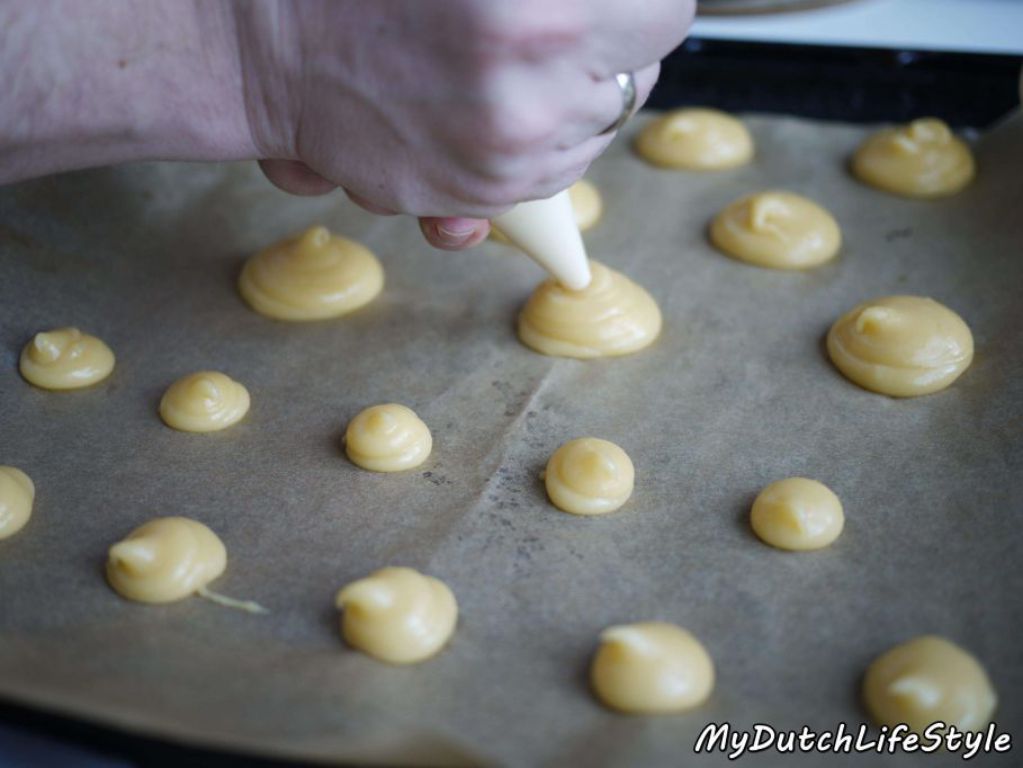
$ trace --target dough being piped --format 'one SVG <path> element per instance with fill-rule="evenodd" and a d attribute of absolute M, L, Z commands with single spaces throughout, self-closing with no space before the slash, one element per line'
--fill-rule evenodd
<path fill-rule="evenodd" d="M 169 426 L 180 431 L 197 432 L 210 432 L 224 429 L 240 421 L 248 412 L 250 405 L 250 395 L 245 387 L 222 373 L 213 371 L 200 371 L 184 377 L 170 386 L 161 399 L 159 410 L 162 420 Z"/>
<path fill-rule="evenodd" d="M 673 624 L 662 622 L 646 622 L 608 628 L 601 633 L 601 644 L 591 664 L 590 679 L 594 692 L 605 705 L 622 712 L 640 714 L 660 714 L 682 712 L 696 707 L 706 701 L 714 688 L 715 674 L 713 662 L 705 648 L 691 633 Z"/>
<path fill-rule="evenodd" d="M 830 213 L 807 198 L 781 190 L 772 190 L 744 197 L 730 204 L 715 217 L 710 227 L 710 237 L 713 244 L 724 253 L 751 264 L 778 269 L 803 269 L 819 265 L 833 258 L 838 252 L 841 242 L 841 233 L 837 223 Z"/>
<path fill-rule="evenodd" d="M 997 694 L 984 668 L 974 656 L 945 638 L 926 634 L 896 646 L 875 659 L 868 668 L 863 683 L 863 701 L 873 720 L 880 725 L 894 726 L 903 723 L 919 734 L 933 723 L 940 721 L 964 731 L 981 731 L 990 723 L 997 705 Z"/>
<path fill-rule="evenodd" d="M 581 232 L 589 229 L 596 225 L 603 213 L 603 201 L 599 190 L 592 182 L 582 179 L 571 186 L 568 191 L 575 217 L 576 224 Z M 509 240 L 496 225 L 492 225 L 490 237 L 496 242 L 510 244 Z"/>
<path fill-rule="evenodd" d="M 969 328 L 959 315 L 932 299 L 915 296 L 891 296 L 876 299 L 859 305 L 836 321 L 827 335 L 827 349 L 834 364 L 847 378 L 865 389 L 895 397 L 911 397 L 936 392 L 949 386 L 966 370 L 973 358 L 973 339 Z"/>
<path fill-rule="evenodd" d="M 408 664 L 423 661 L 440 651 L 452 635 L 457 621 L 457 603 L 451 590 L 440 580 L 403 567 L 386 567 L 343 588 L 337 594 L 336 605 L 342 611 L 341 626 L 345 641 L 353 647 L 381 661 L 396 664 Z"/>
<path fill-rule="evenodd" d="M 41 388 L 51 390 L 71 390 L 90 386 L 108 377 L 114 368 L 115 358 L 110 348 L 99 338 L 84 333 L 72 326 L 38 333 L 23 349 L 20 357 L 19 368 L 22 375 L 29 383 Z"/>
<path fill-rule="evenodd" d="M 729 169 L 748 163 L 754 155 L 754 145 L 749 132 L 741 121 L 719 110 L 700 108 L 683 108 L 668 113 L 646 125 L 636 138 L 635 149 L 642 158 L 653 164 L 664 168 L 701 171 Z"/>
<path fill-rule="evenodd" d="M 844 514 L 842 505 L 837 495 L 822 483 L 811 479 L 795 477 L 773 482 L 764 488 L 753 503 L 750 519 L 753 530 L 762 541 L 777 548 L 797 551 L 823 548 L 834 542 L 842 531 L 844 524 Z"/>
<path fill-rule="evenodd" d="M 310 321 L 337 317 L 353 311 L 372 301 L 382 290 L 384 279 L 383 269 L 374 254 L 359 243 L 331 234 L 324 226 L 314 226 L 295 237 L 278 242 L 250 258 L 246 263 L 239 279 L 239 291 L 247 303 L 259 313 L 275 319 L 291 321 Z"/>
<path fill-rule="evenodd" d="M 19 532 L 27 523 L 31 515 L 35 492 L 34 484 L 27 474 L 16 467 L 0 465 L 0 539 L 5 539 Z"/>
<path fill-rule="evenodd" d="M 975 162 L 970 148 L 952 133 L 948 125 L 938 118 L 922 118 L 903 126 L 884 129 L 871 135 L 860 145 L 852 159 L 852 172 L 862 181 L 876 188 L 899 195 L 917 198 L 934 198 L 954 194 L 969 184 L 975 174 Z"/>
<path fill-rule="evenodd" d="M 641 287 L 620 273 L 591 260 L 592 280 L 586 288 L 576 291 L 570 290 L 553 280 L 546 281 L 535 290 L 519 316 L 518 333 L 520 340 L 529 347 L 545 355 L 579 358 L 609 357 L 633 353 L 651 344 L 660 333 L 662 322 L 661 312 L 652 297 Z"/>
<path fill-rule="evenodd" d="M 345 438 L 346 453 L 352 462 L 365 469 L 380 472 L 398 472 L 419 466 L 428 458 L 432 450 L 432 436 L 428 427 L 413 410 L 403 405 L 393 403 L 372 406 L 359 413 L 348 425 Z"/>
<path fill-rule="evenodd" d="M 599 515 L 612 512 L 623 506 L 631 496 L 634 486 L 634 465 L 625 451 L 610 441 L 590 437 L 572 440 L 559 447 L 549 459 L 544 476 L 546 490 L 553 504 L 563 511 L 579 515 Z"/>

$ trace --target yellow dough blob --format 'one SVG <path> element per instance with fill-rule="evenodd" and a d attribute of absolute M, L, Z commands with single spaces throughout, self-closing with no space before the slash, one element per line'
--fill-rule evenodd
<path fill-rule="evenodd" d="M 835 321 L 827 336 L 827 348 L 832 362 L 847 378 L 865 389 L 895 397 L 910 397 L 932 393 L 948 387 L 966 370 L 973 358 L 973 339 L 969 328 L 959 315 L 932 299 L 914 296 L 890 296 L 861 304 Z"/>
<path fill-rule="evenodd" d="M 631 460 L 622 448 L 609 441 L 591 437 L 572 440 L 559 447 L 550 458 L 546 467 L 544 478 L 547 493 L 554 505 L 563 511 L 579 515 L 598 515 L 612 512 L 623 506 L 631 496 L 634 486 L 634 468 Z"/>
<path fill-rule="evenodd" d="M 673 624 L 661 622 L 647 622 L 608 628 L 601 633 L 601 644 L 593 660 L 590 671 L 591 684 L 598 698 L 609 707 L 626 713 L 645 714 L 675 713 L 692 709 L 705 702 L 714 688 L 715 674 L 713 661 L 702 644 L 689 632 Z"/>
<path fill-rule="evenodd" d="M 226 566 L 226 550 L 220 538 L 202 523 L 183 517 L 164 517 L 154 519 L 131 532 L 125 539 L 113 545 L 109 551 L 106 571 L 108 582 L 123 597 L 144 603 L 165 603 L 180 600 L 201 591 L 205 586 L 223 573 Z"/>
<path fill-rule="evenodd" d="M 325 227 L 316 226 L 295 237 L 274 244 L 249 259 L 244 266 L 239 281 L 239 291 L 247 303 L 259 313 L 275 319 L 291 321 L 310 321 L 336 317 L 353 311 L 367 304 L 381 292 L 384 281 L 383 269 L 374 254 L 359 243 L 331 234 Z"/>
<path fill-rule="evenodd" d="M 110 348 L 101 340 L 72 327 L 64 327 L 37 334 L 22 350 L 19 367 L 22 375 L 28 382 L 38 387 L 50 390 L 69 390 L 90 386 L 108 377 L 114 368 L 115 358 Z"/>
<path fill-rule="evenodd" d="M 811 550 L 826 547 L 836 540 L 844 527 L 844 514 L 840 500 L 826 485 L 814 480 L 796 477 L 774 482 L 765 487 L 754 501 L 751 512 L 751 525 L 757 536 L 766 543 L 777 548 L 789 550 Z"/>
<path fill-rule="evenodd" d="M 20 531 L 26 524 L 30 518 L 35 494 L 35 487 L 29 476 L 16 467 L 0 465 L 0 540 L 9 537 Z"/>
<path fill-rule="evenodd" d="M 250 405 L 250 395 L 245 387 L 222 373 L 211 371 L 200 371 L 184 377 L 170 386 L 161 399 L 159 410 L 162 419 L 169 426 L 178 430 L 192 432 L 210 432 L 224 429 L 240 421 L 248 412 Z"/>
<path fill-rule="evenodd" d="M 884 129 L 868 137 L 860 146 L 852 158 L 852 170 L 860 180 L 879 189 L 899 195 L 917 198 L 933 198 L 954 194 L 966 186 L 975 176 L 975 162 L 970 148 L 961 140 L 954 136 L 947 124 L 937 118 L 922 118 L 900 127 Z"/>
<path fill-rule="evenodd" d="M 633 353 L 650 345 L 660 333 L 662 322 L 661 312 L 652 297 L 641 287 L 620 273 L 591 260 L 592 281 L 585 289 L 574 291 L 566 288 L 553 279 L 544 282 L 534 292 L 519 316 L 518 335 L 524 344 L 545 355 L 579 358 L 609 357 Z"/>
<path fill-rule="evenodd" d="M 399 404 L 383 404 L 370 407 L 359 413 L 348 425 L 345 438 L 346 452 L 352 462 L 365 469 L 380 472 L 397 472 L 420 466 L 429 456 L 432 449 L 432 436 L 428 427 L 410 408 Z"/>
<path fill-rule="evenodd" d="M 819 265 L 833 258 L 841 246 L 841 232 L 837 223 L 830 213 L 807 198 L 784 191 L 773 190 L 744 197 L 730 204 L 715 217 L 710 228 L 710 240 L 721 251 L 742 261 L 760 266 L 778 269 L 802 269 Z"/>
<path fill-rule="evenodd" d="M 578 181 L 569 188 L 569 196 L 574 210 L 576 223 L 581 231 L 586 231 L 597 224 L 603 213 L 603 200 L 597 187 L 592 183 L 584 179 Z M 507 236 L 492 224 L 490 238 L 496 242 L 507 244 L 509 243 Z"/>
<path fill-rule="evenodd" d="M 748 130 L 741 121 L 721 111 L 703 108 L 683 108 L 668 113 L 646 125 L 636 138 L 635 147 L 641 157 L 652 164 L 665 168 L 691 170 L 720 170 L 732 168 L 748 163 L 754 155 L 754 145 Z"/>
<path fill-rule="evenodd" d="M 990 723 L 997 705 L 997 695 L 985 670 L 975 657 L 949 640 L 933 635 L 924 635 L 896 646 L 875 659 L 868 668 L 863 683 L 863 700 L 872 718 L 880 725 L 894 726 L 903 722 L 915 732 L 921 733 L 931 724 L 939 721 L 966 731 L 980 731 Z"/>
<path fill-rule="evenodd" d="M 341 626 L 343 637 L 349 645 L 381 661 L 396 664 L 408 664 L 422 661 L 438 653 L 453 634 L 458 612 L 455 596 L 442 581 L 405 567 L 386 567 L 346 586 L 337 593 L 336 605 L 342 611 Z"/>

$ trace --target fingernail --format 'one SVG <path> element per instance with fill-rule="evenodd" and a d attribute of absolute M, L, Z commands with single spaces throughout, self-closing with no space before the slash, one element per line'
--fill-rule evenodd
<path fill-rule="evenodd" d="M 444 241 L 453 245 L 461 244 L 469 240 L 476 233 L 476 222 L 465 219 L 453 219 L 447 220 L 443 223 L 438 223 L 436 228 L 439 236 Z"/>

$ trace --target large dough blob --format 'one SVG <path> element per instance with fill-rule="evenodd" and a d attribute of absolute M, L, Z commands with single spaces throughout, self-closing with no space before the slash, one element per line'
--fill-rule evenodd
<path fill-rule="evenodd" d="M 165 517 L 154 519 L 134 530 L 123 540 L 113 545 L 109 551 L 106 571 L 108 582 L 123 597 L 144 603 L 165 603 L 180 600 L 198 592 L 224 572 L 226 565 L 226 550 L 220 539 L 206 525 L 185 517 Z"/>
<path fill-rule="evenodd" d="M 544 479 L 547 492 L 552 502 L 563 511 L 579 515 L 598 515 L 612 512 L 623 506 L 631 495 L 634 487 L 634 465 L 623 449 L 609 441 L 591 437 L 572 440 L 560 446 L 550 458 L 546 467 Z"/>
<path fill-rule="evenodd" d="M 861 304 L 835 321 L 827 336 L 827 349 L 834 364 L 847 378 L 865 389 L 892 396 L 909 397 L 933 393 L 950 385 L 966 370 L 973 358 L 973 339 L 969 328 L 959 315 L 932 299 L 914 296 L 890 296 Z"/>
<path fill-rule="evenodd" d="M 937 118 L 922 118 L 900 127 L 884 129 L 868 137 L 853 155 L 852 168 L 855 175 L 869 185 L 899 195 L 918 198 L 933 198 L 954 194 L 966 186 L 975 176 L 975 162 L 970 149 L 964 142 L 953 135 L 947 124 Z"/>
<path fill-rule="evenodd" d="M 386 567 L 346 586 L 337 593 L 336 606 L 343 611 L 341 621 L 342 634 L 349 645 L 379 660 L 394 664 L 407 664 L 423 661 L 440 651 L 452 635 L 457 621 L 457 603 L 451 590 L 441 581 L 405 567 Z"/>
<path fill-rule="evenodd" d="M 754 502 L 751 512 L 751 526 L 758 537 L 769 545 L 785 550 L 812 550 L 828 546 L 841 534 L 844 524 L 844 514 L 840 500 L 826 485 L 814 480 L 796 477 L 773 482 L 764 488 Z"/>
<path fill-rule="evenodd" d="M 420 466 L 430 455 L 432 448 L 432 436 L 428 427 L 411 408 L 398 404 L 383 404 L 370 407 L 359 413 L 349 424 L 346 431 L 345 444 L 348 457 L 360 467 L 376 472 L 396 472 Z"/>
<path fill-rule="evenodd" d="M 162 419 L 169 426 L 178 430 L 192 432 L 210 432 L 224 429 L 240 421 L 250 408 L 250 395 L 245 387 L 222 373 L 211 371 L 200 371 L 184 377 L 170 386 L 161 399 L 159 410 Z"/>
<path fill-rule="evenodd" d="M 99 338 L 86 334 L 73 327 L 64 327 L 37 334 L 22 350 L 19 366 L 22 376 L 30 383 L 38 387 L 50 390 L 69 390 L 90 386 L 108 377 L 114 368 L 115 358 L 110 348 Z"/>
<path fill-rule="evenodd" d="M 25 526 L 30 518 L 35 494 L 35 487 L 28 475 L 18 468 L 10 466 L 0 466 L 0 539 L 4 539 L 17 533 Z"/>
<path fill-rule="evenodd" d="M 924 635 L 896 646 L 875 659 L 868 668 L 863 683 L 863 700 L 872 718 L 880 725 L 894 726 L 903 722 L 918 734 L 934 723 L 939 721 L 966 731 L 980 731 L 990 723 L 997 705 L 997 695 L 987 673 L 975 657 L 949 640 L 933 635 Z"/>
<path fill-rule="evenodd" d="M 646 125 L 636 138 L 635 147 L 640 156 L 652 164 L 666 168 L 690 170 L 721 170 L 736 167 L 747 163 L 753 158 L 754 146 L 750 134 L 741 121 L 721 111 L 703 108 L 683 108 L 668 113 Z"/>
<path fill-rule="evenodd" d="M 779 269 L 801 269 L 816 266 L 833 258 L 841 246 L 841 232 L 837 223 L 830 213 L 807 198 L 786 191 L 773 190 L 744 197 L 730 204 L 715 217 L 710 227 L 710 238 L 715 246 L 730 256 L 755 265 Z"/>
<path fill-rule="evenodd" d="M 715 673 L 713 662 L 703 645 L 689 632 L 673 624 L 661 622 L 647 622 L 611 627 L 602 632 L 600 645 L 590 668 L 591 684 L 598 698 L 609 707 L 628 713 L 653 714 L 682 712 L 697 707 L 708 698 L 714 687 Z"/>
<path fill-rule="evenodd" d="M 607 357 L 629 354 L 650 345 L 660 333 L 662 322 L 661 312 L 652 297 L 641 287 L 620 273 L 591 260 L 592 281 L 585 289 L 574 291 L 566 288 L 553 279 L 544 282 L 533 293 L 520 315 L 518 325 L 519 338 L 524 344 L 545 355 L 579 358 Z"/>
<path fill-rule="evenodd" d="M 250 258 L 244 266 L 239 281 L 239 291 L 248 304 L 259 313 L 279 320 L 306 321 L 331 318 L 346 314 L 367 304 L 380 293 L 384 282 L 383 270 L 375 255 L 359 243 L 331 234 L 325 227 L 316 226 L 295 237 L 279 242 Z"/>

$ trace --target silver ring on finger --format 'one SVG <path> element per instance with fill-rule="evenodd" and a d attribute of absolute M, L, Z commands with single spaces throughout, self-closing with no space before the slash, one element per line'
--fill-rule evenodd
<path fill-rule="evenodd" d="M 635 76 L 632 72 L 616 74 L 615 79 L 620 89 L 622 98 L 622 109 L 617 119 L 598 135 L 602 136 L 617 132 L 631 117 L 636 107 L 638 98 Z"/>

